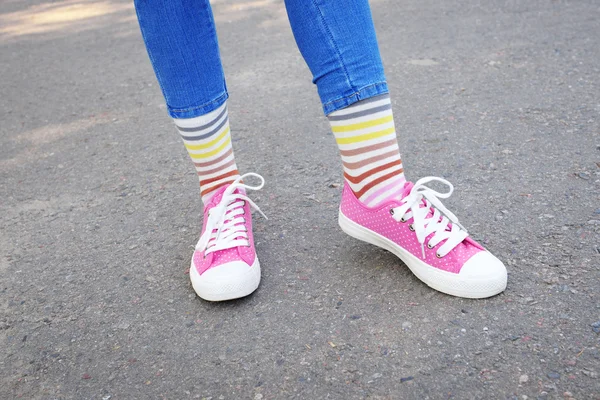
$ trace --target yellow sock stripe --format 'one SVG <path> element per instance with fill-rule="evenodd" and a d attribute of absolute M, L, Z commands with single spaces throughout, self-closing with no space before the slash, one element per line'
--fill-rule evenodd
<path fill-rule="evenodd" d="M 215 139 L 207 143 L 197 144 L 192 144 L 184 143 L 185 147 L 189 150 L 201 150 L 212 147 L 230 132 L 230 129 L 228 125 L 227 128 Z"/>
<path fill-rule="evenodd" d="M 388 116 L 368 121 L 347 125 L 336 126 L 332 126 L 332 130 L 334 133 L 341 132 L 345 132 L 357 130 L 371 127 L 386 123 L 393 121 L 393 114 Z"/>
<path fill-rule="evenodd" d="M 204 159 L 210 157 L 211 157 L 219 153 L 226 147 L 231 145 L 231 137 L 229 137 L 226 141 L 217 148 L 209 152 L 205 153 L 197 154 L 189 153 L 191 158 L 194 160 L 200 159 Z"/>
<path fill-rule="evenodd" d="M 395 132 L 395 127 L 390 128 L 386 129 L 367 134 L 359 135 L 351 137 L 343 138 L 336 138 L 337 145 L 351 144 L 355 143 L 374 139 L 382 137 L 390 134 Z"/>

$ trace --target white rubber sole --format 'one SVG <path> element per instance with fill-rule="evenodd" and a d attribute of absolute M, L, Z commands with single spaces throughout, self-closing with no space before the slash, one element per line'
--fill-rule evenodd
<path fill-rule="evenodd" d="M 254 263 L 250 268 L 244 264 L 242 272 L 234 263 L 224 264 L 215 268 L 219 269 L 219 273 L 217 277 L 211 278 L 208 273 L 210 270 L 200 275 L 194 265 L 193 258 L 192 260 L 189 273 L 192 285 L 198 296 L 207 301 L 225 301 L 244 297 L 254 292 L 260 284 L 261 274 L 260 264 L 257 257 Z"/>
<path fill-rule="evenodd" d="M 484 298 L 493 296 L 505 290 L 507 282 L 506 271 L 502 263 L 488 252 L 486 256 L 494 263 L 496 268 L 492 269 L 493 273 L 484 276 L 470 277 L 441 270 L 427 264 L 387 238 L 358 224 L 347 217 L 340 210 L 339 215 L 339 225 L 344 232 L 355 238 L 374 245 L 389 251 L 398 257 L 407 265 L 414 275 L 430 287 L 444 293 L 455 296 L 467 298 Z M 497 262 L 503 267 L 498 267 Z"/>

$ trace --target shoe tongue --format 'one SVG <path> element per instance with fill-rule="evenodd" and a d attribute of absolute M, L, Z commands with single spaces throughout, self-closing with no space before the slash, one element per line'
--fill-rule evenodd
<path fill-rule="evenodd" d="M 409 195 L 414 186 L 415 185 L 411 182 L 407 181 L 404 186 L 403 189 L 402 194 L 402 198 L 403 198 Z M 425 218 L 430 218 L 434 215 L 434 210 L 433 206 L 429 208 L 429 211 Z M 423 198 L 421 202 L 421 207 L 426 207 L 426 200 Z M 451 222 L 446 229 L 446 230 L 450 230 Z M 440 216 L 441 219 L 444 216 Z"/>
<path fill-rule="evenodd" d="M 217 205 L 218 205 L 222 198 L 223 194 L 227 187 L 228 186 L 222 186 L 216 190 L 210 198 L 209 202 L 208 202 L 207 206 L 211 207 L 211 208 Z"/>
<path fill-rule="evenodd" d="M 402 198 L 404 198 L 410 194 L 410 192 L 414 186 L 415 185 L 411 182 L 407 181 L 408 182 L 405 182 L 402 192 Z"/>
<path fill-rule="evenodd" d="M 210 208 L 217 206 L 221 201 L 224 193 L 228 186 L 228 184 L 217 189 L 213 195 L 210 199 L 208 204 Z M 246 190 L 242 187 L 243 188 L 238 187 L 232 192 L 235 194 L 241 194 L 246 195 Z M 230 221 L 229 219 L 225 219 L 224 221 L 225 223 Z M 239 225 L 241 224 L 237 224 L 235 225 Z"/>
<path fill-rule="evenodd" d="M 210 207 L 213 207 L 219 204 L 228 185 L 225 185 L 216 190 L 215 192 L 210 199 L 209 202 Z M 233 193 L 246 195 L 246 192 L 244 188 L 237 187 L 233 192 Z"/>

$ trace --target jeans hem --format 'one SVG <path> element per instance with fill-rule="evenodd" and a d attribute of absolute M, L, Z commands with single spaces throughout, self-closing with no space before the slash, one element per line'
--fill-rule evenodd
<path fill-rule="evenodd" d="M 168 105 L 167 106 L 168 111 L 169 115 L 173 118 L 181 119 L 192 118 L 204 115 L 220 107 L 229 97 L 227 92 L 225 92 L 215 99 L 207 103 L 198 106 L 194 106 L 185 108 L 174 108 Z"/>
<path fill-rule="evenodd" d="M 390 93 L 386 81 L 382 81 L 361 88 L 355 92 L 344 97 L 333 100 L 323 104 L 323 110 L 326 115 L 349 106 L 359 101 L 382 94 Z"/>

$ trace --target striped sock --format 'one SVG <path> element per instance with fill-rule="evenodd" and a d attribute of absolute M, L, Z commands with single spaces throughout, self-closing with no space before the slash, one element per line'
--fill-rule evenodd
<path fill-rule="evenodd" d="M 389 95 L 384 94 L 357 102 L 348 107 L 329 114 L 328 118 L 342 157 L 344 176 L 357 198 L 364 204 L 370 207 L 375 206 L 390 198 L 400 198 L 405 180 L 394 124 Z"/>
<path fill-rule="evenodd" d="M 217 109 L 207 114 L 198 117 L 187 119 L 173 119 L 183 139 L 184 144 L 196 168 L 200 183 L 202 201 L 206 204 L 215 190 L 234 181 L 239 175 L 234 157 L 231 139 L 227 107 L 226 102 Z"/>

